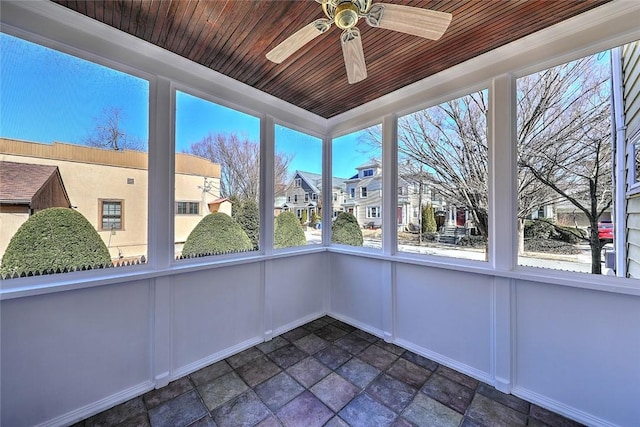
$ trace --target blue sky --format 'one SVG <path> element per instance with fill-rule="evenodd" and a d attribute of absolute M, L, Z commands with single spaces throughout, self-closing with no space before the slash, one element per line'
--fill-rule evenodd
<path fill-rule="evenodd" d="M 80 144 L 88 137 L 108 109 L 118 108 L 121 114 L 121 127 L 127 135 L 146 143 L 148 139 L 148 117 L 149 85 L 148 81 L 123 73 L 4 34 L 0 34 L 0 136 L 42 143 L 62 142 Z M 222 133 L 235 133 L 257 142 L 259 138 L 260 119 L 178 91 L 176 99 L 176 152 L 188 151 L 190 145 L 211 134 Z M 292 157 L 290 169 L 321 173 L 322 140 L 282 126 L 276 126 L 276 151 L 286 153 Z M 364 153 L 358 142 L 358 132 L 336 139 L 333 144 L 333 175 L 341 177 L 353 176 L 356 167 L 372 156 L 380 157 L 379 153 Z"/>

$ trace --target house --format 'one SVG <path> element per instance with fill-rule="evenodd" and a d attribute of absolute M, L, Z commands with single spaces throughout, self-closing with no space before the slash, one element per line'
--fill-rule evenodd
<path fill-rule="evenodd" d="M 58 166 L 35 164 L 27 164 L 5 161 L 0 161 L 0 230 L 0 260 L 14 233 L 30 216 L 41 210 L 54 207 L 72 207 L 59 170 Z"/>
<path fill-rule="evenodd" d="M 148 257 L 147 246 L 147 196 L 148 166 L 147 153 L 135 151 L 119 151 L 61 143 L 45 144 L 4 138 L 0 138 L 0 160 L 3 166 L 1 171 L 0 190 L 7 195 L 7 201 L 2 202 L 0 213 L 3 229 L 0 245 L 0 258 L 11 237 L 31 213 L 44 207 L 61 206 L 72 207 L 82 213 L 95 228 L 108 248 L 113 259 L 138 259 L 143 256 Z M 220 166 L 209 161 L 192 155 L 180 153 L 176 155 L 175 196 L 175 251 L 178 256 L 184 242 L 193 228 L 206 214 L 219 210 L 230 215 L 231 210 L 229 201 L 219 199 Z M 28 207 L 27 198 L 32 191 L 32 206 Z M 16 209 L 21 209 L 22 214 L 18 214 Z M 7 207 L 10 202 L 14 207 Z"/>
<path fill-rule="evenodd" d="M 313 212 L 320 216 L 323 205 L 322 198 L 322 175 L 304 171 L 296 170 L 293 175 L 292 179 L 284 190 L 281 207 L 283 211 L 293 211 L 299 219 L 302 219 L 302 212 L 306 210 L 306 216 L 309 221 Z M 339 212 L 344 210 L 342 206 L 345 192 L 344 179 L 342 178 L 332 177 L 332 199 L 333 218 L 335 218 Z"/>
<path fill-rule="evenodd" d="M 327 314 L 372 335 L 376 348 L 407 349 L 481 383 L 480 388 L 530 401 L 531 413 L 544 408 L 590 426 L 636 426 L 640 418 L 640 285 L 638 279 L 517 266 L 517 158 L 515 150 L 517 77 L 640 39 L 640 3 L 628 1 L 574 1 L 480 2 L 447 2 L 411 1 L 411 5 L 438 7 L 454 13 L 450 32 L 436 42 L 372 27 L 360 20 L 369 76 L 363 82 L 348 84 L 336 27 L 327 31 L 282 64 L 270 63 L 263 55 L 305 24 L 322 16 L 319 3 L 294 1 L 262 2 L 136 2 L 6 1 L 0 2 L 2 32 L 142 77 L 149 83 L 149 151 L 146 161 L 146 205 L 133 214 L 146 217 L 148 263 L 129 269 L 96 270 L 2 281 L 0 290 L 1 424 L 6 426 L 71 425 L 124 402 L 143 406 L 143 394 L 177 381 L 194 372 L 235 355 L 262 342 L 276 346 L 278 337 Z M 273 211 L 275 124 L 287 124 L 323 140 L 323 200 L 331 198 L 331 140 L 382 123 L 382 189 L 392 195 L 398 186 L 395 169 L 398 117 L 482 89 L 488 91 L 487 113 L 489 242 L 486 261 L 397 252 L 396 221 L 383 222 L 380 249 L 332 245 L 329 227 L 322 227 L 322 246 L 273 249 L 274 221 L 260 221 L 260 251 L 184 260 L 174 260 L 175 201 L 195 202 L 202 199 L 194 194 L 175 195 L 175 90 L 188 91 L 260 121 L 260 217 L 270 218 Z M 392 197 L 383 197 L 381 207 L 384 217 L 394 217 L 399 203 Z M 72 184 L 59 167 L 72 204 Z M 204 187 L 203 174 L 195 174 L 194 184 Z M 323 208 L 323 222 L 329 222 L 332 212 Z M 507 407 L 498 403 L 487 410 L 506 411 Z M 364 185 L 354 178 L 349 184 L 356 190 Z M 255 360 L 268 361 L 260 352 Z"/>

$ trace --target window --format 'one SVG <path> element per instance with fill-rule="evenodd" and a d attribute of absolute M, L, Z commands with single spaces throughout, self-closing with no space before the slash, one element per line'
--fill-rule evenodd
<path fill-rule="evenodd" d="M 398 181 L 407 183 L 413 190 L 407 197 L 398 198 L 397 215 L 398 225 L 398 251 L 484 261 L 487 257 L 488 215 L 488 160 L 486 115 L 488 106 L 488 92 L 483 90 L 398 118 Z M 438 191 L 447 195 L 446 199 L 431 197 Z"/>
<path fill-rule="evenodd" d="M 287 202 L 291 202 L 291 196 L 287 196 Z"/>
<path fill-rule="evenodd" d="M 275 158 L 276 172 L 274 193 L 277 198 L 281 188 L 288 194 L 292 192 L 294 203 L 305 202 L 305 209 L 297 208 L 295 214 L 298 219 L 294 224 L 285 218 L 276 217 L 274 232 L 274 249 L 317 244 L 322 244 L 321 218 L 320 212 L 314 208 L 314 203 L 318 198 L 316 190 L 320 191 L 322 183 L 322 140 L 318 138 L 281 125 L 275 124 Z"/>
<path fill-rule="evenodd" d="M 94 239 L 97 246 L 104 245 L 105 250 L 96 251 L 83 260 L 66 259 L 51 251 L 51 259 L 30 267 L 13 268 L 12 273 L 41 273 L 42 264 L 49 263 L 57 269 L 75 270 L 88 266 L 77 264 L 90 262 L 94 265 L 118 265 L 123 258 L 130 264 L 139 264 L 147 261 L 147 207 L 149 103 L 149 84 L 147 80 L 0 32 L 0 85 L 2 92 L 0 99 L 2 147 L 8 149 L 0 154 L 2 161 L 21 166 L 15 171 L 21 182 L 33 186 L 33 194 L 48 194 L 38 201 L 38 210 L 56 207 L 69 209 L 69 215 L 81 214 L 91 226 L 90 233 L 70 233 L 67 246 L 78 245 L 74 238 L 83 240 Z M 0 260 L 4 257 L 10 241 L 21 225 L 30 220 L 29 206 L 36 198 L 20 208 L 22 212 L 11 223 L 3 222 L 0 237 Z M 50 177 L 43 182 L 30 179 L 36 175 Z M 128 211 L 136 213 L 128 217 L 125 227 L 125 199 Z"/>
<path fill-rule="evenodd" d="M 599 274 L 604 272 L 604 252 L 613 249 L 613 236 L 610 229 L 605 229 L 603 222 L 611 223 L 616 190 L 613 178 L 615 153 L 612 142 L 611 103 L 611 68 L 610 51 L 582 58 L 517 79 L 518 191 L 518 265 Z"/>
<path fill-rule="evenodd" d="M 252 251 L 259 249 L 259 230 L 260 222 L 259 207 L 260 145 L 259 138 L 260 120 L 256 117 L 237 111 L 182 91 L 176 91 L 175 134 L 176 151 L 175 155 L 174 196 L 176 203 L 174 222 L 174 256 L 179 259 Z M 192 233 L 198 227 L 208 229 L 207 233 Z M 231 216 L 240 227 L 242 232 L 232 226 Z"/>
<path fill-rule="evenodd" d="M 380 207 L 376 207 L 367 207 L 367 209 L 366 214 L 367 218 L 380 218 L 381 214 L 381 212 Z"/>
<path fill-rule="evenodd" d="M 335 203 L 338 199 L 338 194 L 334 192 L 333 194 L 332 192 L 332 199 Z"/>
<path fill-rule="evenodd" d="M 382 176 L 381 171 L 382 145 L 380 137 L 382 126 L 376 125 L 371 127 L 335 138 L 332 142 L 332 170 L 334 174 L 331 181 L 335 184 L 339 183 L 345 194 L 341 203 L 335 200 L 332 204 L 333 212 L 345 212 L 352 215 L 356 220 L 363 238 L 362 243 L 358 239 L 350 240 L 342 233 L 333 235 L 333 243 L 357 245 L 375 249 L 382 249 L 382 234 L 381 229 L 384 221 L 381 210 L 382 202 Z M 342 222 L 334 223 L 334 229 L 339 223 L 342 228 Z M 346 230 L 350 226 L 344 226 Z M 342 236 L 335 240 L 336 236 Z"/>
<path fill-rule="evenodd" d="M 189 215 L 199 215 L 199 210 L 200 202 L 182 202 L 176 202 L 176 214 L 184 215 L 188 214 Z"/>
<path fill-rule="evenodd" d="M 123 206 L 123 201 L 119 200 L 99 200 L 100 210 L 100 218 L 101 230 L 105 231 L 122 230 L 124 229 Z"/>

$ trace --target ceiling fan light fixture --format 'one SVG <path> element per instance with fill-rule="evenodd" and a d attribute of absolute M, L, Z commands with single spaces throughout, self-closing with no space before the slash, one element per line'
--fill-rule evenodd
<path fill-rule="evenodd" d="M 336 9 L 335 16 L 335 22 L 338 27 L 342 29 L 347 29 L 351 28 L 355 26 L 358 20 L 358 9 L 353 3 L 349 2 L 345 2 L 338 5 Z"/>

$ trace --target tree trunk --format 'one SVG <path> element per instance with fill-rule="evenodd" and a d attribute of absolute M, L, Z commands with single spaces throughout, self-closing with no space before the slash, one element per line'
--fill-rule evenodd
<path fill-rule="evenodd" d="M 591 274 L 601 274 L 601 259 L 602 245 L 599 238 L 598 234 L 597 221 L 594 225 L 592 222 L 590 229 L 590 239 L 589 239 L 591 251 Z"/>
<path fill-rule="evenodd" d="M 524 253 L 524 236 L 525 220 L 520 218 L 518 218 L 518 226 L 517 224 L 518 232 L 518 255 L 523 255 Z"/>

